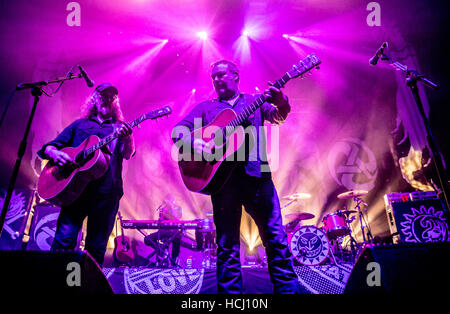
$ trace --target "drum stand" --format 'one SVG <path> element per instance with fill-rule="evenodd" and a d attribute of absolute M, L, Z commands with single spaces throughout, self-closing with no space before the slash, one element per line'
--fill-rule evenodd
<path fill-rule="evenodd" d="M 332 262 L 333 261 L 335 266 L 346 271 L 348 271 L 348 269 L 337 262 L 336 258 L 333 252 L 333 249 L 330 249 L 330 254 L 332 258 Z M 342 249 L 340 243 L 339 243 L 338 239 L 336 239 L 331 242 L 334 242 L 333 246 L 337 246 L 341 249 Z M 341 257 L 342 255 L 342 250 L 341 251 Z M 342 259 L 343 261 L 343 258 Z"/>
<path fill-rule="evenodd" d="M 362 234 L 363 238 L 363 242 L 359 245 L 353 236 L 353 229 L 350 223 L 354 221 L 354 216 L 351 220 L 347 218 L 347 224 L 349 228 L 350 232 L 348 235 L 350 238 L 350 246 L 352 254 L 352 262 L 354 263 L 362 250 L 366 244 L 371 243 L 373 239 L 370 229 L 363 215 L 360 206 L 361 202 L 362 203 L 367 206 L 367 205 L 364 201 L 357 197 L 354 197 L 354 201 L 356 202 L 355 209 L 357 209 Z M 367 230 L 367 234 L 368 242 L 366 239 L 366 228 Z"/>
<path fill-rule="evenodd" d="M 373 240 L 373 238 L 367 223 L 364 218 L 362 213 L 361 211 L 360 204 L 362 203 L 367 206 L 367 204 L 363 202 L 360 198 L 356 197 L 354 197 L 354 201 L 356 202 L 355 208 L 357 209 L 359 217 L 362 235 L 363 237 L 363 244 L 371 243 Z M 369 239 L 369 241 L 366 240 L 366 235 L 365 231 L 366 227 L 368 231 L 367 236 Z M 364 226 L 363 219 L 364 219 L 366 226 Z"/>
<path fill-rule="evenodd" d="M 355 239 L 352 234 L 353 232 L 350 224 L 351 222 L 350 220 L 348 223 L 350 232 L 348 235 L 350 239 L 351 260 L 351 261 L 353 264 L 356 260 L 359 251 L 362 246 L 359 245 Z"/>

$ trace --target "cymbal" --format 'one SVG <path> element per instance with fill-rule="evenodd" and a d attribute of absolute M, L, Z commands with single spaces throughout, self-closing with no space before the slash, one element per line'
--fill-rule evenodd
<path fill-rule="evenodd" d="M 364 190 L 351 190 L 353 191 L 349 191 L 339 194 L 337 197 L 340 199 L 350 199 L 355 197 L 359 197 L 368 194 L 368 191 Z"/>
<path fill-rule="evenodd" d="M 307 199 L 311 198 L 311 194 L 307 193 L 293 193 L 293 194 L 282 197 L 283 199 L 296 200 L 303 199 Z"/>
<path fill-rule="evenodd" d="M 285 215 L 285 218 L 289 220 L 306 220 L 311 219 L 315 217 L 315 215 L 310 213 L 290 213 Z"/>

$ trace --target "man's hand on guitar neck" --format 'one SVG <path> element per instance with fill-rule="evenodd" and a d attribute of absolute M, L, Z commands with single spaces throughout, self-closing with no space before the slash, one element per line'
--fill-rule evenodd
<path fill-rule="evenodd" d="M 122 124 L 118 130 L 117 133 L 119 137 L 126 138 L 130 137 L 130 136 L 132 133 L 132 129 L 128 123 L 122 122 Z"/>
<path fill-rule="evenodd" d="M 45 152 L 45 153 L 49 159 L 59 166 L 63 166 L 65 164 L 69 162 L 74 162 L 72 159 L 68 154 L 63 151 L 57 149 L 56 147 L 50 145 L 46 147 Z"/>
<path fill-rule="evenodd" d="M 127 123 L 123 122 L 121 126 L 118 130 L 117 132 L 118 136 L 122 138 L 124 143 L 125 144 L 123 148 L 122 153 L 125 159 L 128 160 L 132 157 L 135 151 L 134 138 L 133 140 L 132 131 L 133 133 L 131 126 Z"/>
<path fill-rule="evenodd" d="M 277 107 L 280 108 L 284 108 L 289 107 L 288 99 L 287 98 L 280 89 L 276 88 L 272 82 L 268 82 L 269 88 L 267 88 L 264 92 L 267 102 L 271 103 Z"/>

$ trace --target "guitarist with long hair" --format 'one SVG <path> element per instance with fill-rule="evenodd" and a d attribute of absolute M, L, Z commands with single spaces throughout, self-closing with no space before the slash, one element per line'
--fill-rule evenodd
<path fill-rule="evenodd" d="M 253 146 L 244 162 L 239 163 L 233 170 L 228 179 L 218 191 L 211 194 L 217 243 L 217 275 L 218 293 L 243 293 L 240 253 L 240 224 L 243 205 L 257 224 L 261 237 L 267 253 L 270 277 L 274 287 L 274 293 L 300 293 L 300 288 L 297 276 L 294 271 L 292 257 L 288 245 L 287 236 L 283 228 L 280 204 L 275 187 L 272 180 L 265 149 L 265 136 L 263 132 L 259 132 L 266 121 L 276 124 L 281 124 L 286 118 L 290 111 L 290 107 L 287 97 L 277 88 L 270 83 L 269 88 L 263 92 L 267 101 L 246 120 L 242 123 L 244 127 L 252 126 L 258 131 L 254 133 Z M 238 114 L 257 98 L 253 95 L 241 93 L 238 86 L 239 82 L 239 71 L 235 64 L 225 59 L 212 64 L 211 74 L 212 82 L 218 98 L 199 103 L 190 113 L 175 126 L 172 135 L 177 147 L 190 144 L 195 154 L 211 153 L 211 142 L 207 142 L 200 138 L 192 137 L 186 138 L 181 135 L 191 134 L 200 119 L 202 126 L 208 125 L 224 110 L 231 109 Z"/>
<path fill-rule="evenodd" d="M 51 251 L 75 249 L 78 234 L 82 226 L 83 220 L 88 217 L 85 248 L 101 267 L 103 263 L 108 239 L 113 229 L 120 199 L 123 195 L 122 168 L 122 159 L 130 159 L 134 153 L 134 141 L 131 127 L 124 121 L 120 106 L 117 88 L 109 83 L 103 83 L 98 86 L 82 108 L 81 118 L 76 120 L 68 126 L 53 140 L 44 145 L 38 154 L 41 158 L 49 160 L 61 167 L 76 162 L 61 148 L 78 146 L 87 138 L 92 135 L 103 138 L 117 131 L 118 137 L 102 148 L 109 160 L 105 174 L 89 183 L 79 197 L 71 204 L 62 206 L 57 222 L 57 227 L 54 240 L 51 247 Z"/>

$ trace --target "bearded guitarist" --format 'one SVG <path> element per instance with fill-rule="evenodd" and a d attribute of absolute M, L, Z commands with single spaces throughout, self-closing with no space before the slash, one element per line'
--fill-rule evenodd
<path fill-rule="evenodd" d="M 55 139 L 44 145 L 37 155 L 44 159 L 48 159 L 60 167 L 75 162 L 68 154 L 61 150 L 66 147 L 74 147 L 79 145 L 92 134 L 103 138 L 116 131 L 119 136 L 103 148 L 108 160 L 107 170 L 103 176 L 90 182 L 81 194 L 79 198 L 69 205 L 62 205 L 57 222 L 57 228 L 54 240 L 51 247 L 51 251 L 62 250 L 72 250 L 76 247 L 77 236 L 82 226 L 83 220 L 88 216 L 86 242 L 85 248 L 100 266 L 103 264 L 107 243 L 115 222 L 120 200 L 123 195 L 122 178 L 122 162 L 124 158 L 128 160 L 133 156 L 135 150 L 131 127 L 125 122 L 120 107 L 117 88 L 109 83 L 99 84 L 82 109 L 82 116 L 64 129 Z"/>
<path fill-rule="evenodd" d="M 290 111 L 290 107 L 287 97 L 272 83 L 264 93 L 266 101 L 246 121 L 242 121 L 242 126 L 253 126 L 255 130 L 252 147 L 245 161 L 237 164 L 231 171 L 227 180 L 219 190 L 211 194 L 216 231 L 217 253 L 217 284 L 219 293 L 243 293 L 240 254 L 240 225 L 243 206 L 256 222 L 267 253 L 269 270 L 275 293 L 298 293 L 300 289 L 297 276 L 294 271 L 293 266 L 292 256 L 288 247 L 287 237 L 282 224 L 280 205 L 276 190 L 271 178 L 271 173 L 267 161 L 265 149 L 265 135 L 260 131 L 266 121 L 276 124 L 281 124 L 287 117 Z M 198 104 L 189 114 L 176 125 L 172 133 L 173 140 L 177 145 L 191 145 L 195 153 L 201 155 L 205 152 L 211 153 L 211 142 L 195 137 L 183 137 L 194 130 L 199 120 L 202 126 L 209 125 L 222 111 L 231 109 L 238 114 L 254 101 L 257 97 L 239 92 L 239 71 L 235 64 L 225 59 L 212 64 L 211 77 L 214 88 L 218 97 Z"/>

